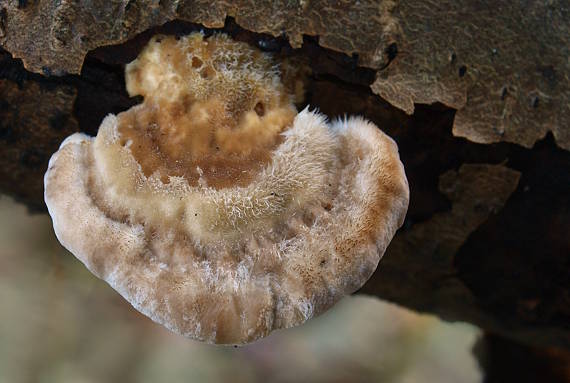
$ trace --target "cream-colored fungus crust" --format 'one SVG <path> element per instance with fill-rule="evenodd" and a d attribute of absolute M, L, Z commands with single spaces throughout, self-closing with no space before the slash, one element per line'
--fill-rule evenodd
<path fill-rule="evenodd" d="M 128 93 L 144 95 L 144 103 L 116 116 L 108 115 L 94 138 L 78 133 L 67 138 L 51 159 L 45 178 L 45 198 L 59 241 L 99 277 L 105 280 L 138 310 L 177 333 L 209 343 L 240 344 L 266 336 L 273 330 L 298 325 L 331 307 L 340 298 L 357 290 L 371 276 L 393 235 L 403 221 L 408 206 L 409 189 L 396 144 L 373 124 L 359 117 L 328 123 L 324 116 L 306 109 L 297 114 L 281 83 L 278 70 L 270 57 L 220 34 L 208 38 L 197 33 L 183 38 L 155 37 L 126 71 Z"/>
<path fill-rule="evenodd" d="M 244 43 L 237 43 L 221 33 L 205 40 L 202 34 L 197 33 L 181 38 L 155 36 L 136 60 L 126 66 L 127 91 L 131 96 L 144 95 L 144 103 L 118 116 L 119 131 L 125 144 L 129 143 L 133 155 L 147 176 L 157 171 L 163 176 L 163 181 L 168 182 L 168 176 L 184 176 L 192 186 L 200 179 L 215 188 L 248 184 L 270 157 L 270 153 L 281 140 L 280 133 L 290 125 L 297 113 L 280 79 L 279 68 L 270 57 Z"/>

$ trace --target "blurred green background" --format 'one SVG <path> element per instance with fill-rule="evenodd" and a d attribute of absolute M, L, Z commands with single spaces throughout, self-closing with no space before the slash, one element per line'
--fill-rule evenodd
<path fill-rule="evenodd" d="M 206 345 L 173 334 L 137 312 L 104 282 L 91 275 L 80 262 L 57 243 L 48 214 L 29 215 L 25 208 L 6 197 L 0 196 L 0 382 L 285 382 L 481 382 L 482 375 L 471 351 L 481 331 L 471 325 L 460 323 L 445 323 L 432 316 L 420 315 L 373 297 L 359 295 L 346 298 L 327 313 L 297 328 L 278 331 L 266 339 L 240 348 Z"/>

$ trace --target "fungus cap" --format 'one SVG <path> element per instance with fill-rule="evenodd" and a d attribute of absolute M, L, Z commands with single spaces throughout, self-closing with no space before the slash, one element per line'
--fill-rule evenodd
<path fill-rule="evenodd" d="M 77 133 L 67 138 L 51 159 L 45 177 L 45 198 L 58 240 L 97 276 L 105 280 L 138 310 L 177 333 L 209 343 L 242 344 L 267 336 L 272 330 L 298 325 L 331 307 L 338 299 L 359 289 L 372 274 L 392 237 L 403 221 L 408 204 L 409 189 L 396 144 L 375 125 L 357 116 L 329 123 L 324 116 L 306 109 L 297 114 L 270 57 L 220 34 L 205 39 L 200 33 L 180 38 L 154 37 L 138 58 L 126 68 L 127 91 L 144 96 L 144 102 L 116 116 L 110 115 L 103 120 L 96 138 Z"/>

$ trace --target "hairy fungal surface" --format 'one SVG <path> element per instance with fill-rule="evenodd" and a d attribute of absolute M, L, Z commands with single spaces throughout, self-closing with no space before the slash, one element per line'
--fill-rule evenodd
<path fill-rule="evenodd" d="M 324 116 L 306 109 L 297 113 L 282 83 L 279 68 L 270 56 L 220 34 L 205 39 L 200 33 L 178 38 L 159 36 L 152 39 L 137 59 L 126 67 L 127 89 L 131 95 L 142 95 L 145 102 L 117 115 L 106 116 L 95 138 L 78 133 L 68 137 L 52 157 L 45 178 L 45 198 L 58 240 L 96 275 L 105 280 L 138 310 L 179 334 L 210 343 L 243 344 L 264 337 L 273 330 L 298 325 L 329 308 L 342 297 L 359 289 L 374 271 L 387 246 L 406 214 L 409 196 L 408 185 L 395 143 L 374 125 L 358 116 L 329 123 Z"/>
<path fill-rule="evenodd" d="M 202 34 L 193 34 L 178 40 L 172 37 L 158 36 L 152 39 L 138 58 L 126 67 L 127 90 L 131 96 L 144 95 L 144 103 L 118 116 L 118 129 L 124 145 L 130 145 L 132 155 L 141 166 L 146 177 L 158 171 L 163 177 L 163 181 L 168 183 L 168 176 L 183 176 L 192 187 L 200 182 L 216 188 L 248 184 L 270 159 L 270 153 L 281 140 L 280 133 L 291 124 L 296 114 L 289 94 L 285 91 L 280 79 L 278 66 L 270 57 L 242 43 L 236 43 L 222 33 L 205 40 Z"/>

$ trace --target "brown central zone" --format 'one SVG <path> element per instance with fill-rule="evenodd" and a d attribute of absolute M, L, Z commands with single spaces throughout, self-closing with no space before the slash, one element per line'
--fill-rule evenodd
<path fill-rule="evenodd" d="M 184 177 L 191 186 L 203 185 L 218 188 L 247 185 L 271 159 L 271 153 L 282 140 L 281 132 L 291 126 L 296 112 L 281 82 L 271 58 L 243 43 L 235 42 L 223 35 L 215 35 L 207 39 L 200 34 L 193 34 L 177 40 L 173 37 L 155 36 L 135 61 L 127 65 L 126 72 L 127 89 L 130 95 L 144 95 L 144 103 L 118 115 L 121 145 L 128 147 L 147 177 L 158 172 L 162 181 L 168 184 L 170 176 Z"/>
<path fill-rule="evenodd" d="M 169 176 L 183 176 L 191 186 L 198 186 L 200 177 L 209 186 L 218 189 L 233 186 L 246 186 L 271 159 L 271 151 L 282 142 L 282 136 L 268 132 L 269 136 L 259 138 L 263 133 L 260 129 L 263 124 L 264 105 L 258 102 L 254 108 L 255 118 L 243 112 L 238 124 L 226 111 L 222 102 L 217 100 L 192 103 L 189 98 L 180 102 L 163 104 L 147 102 L 118 115 L 121 146 L 127 146 L 147 177 L 158 171 L 162 182 L 169 183 Z M 267 123 L 277 123 L 284 127 L 291 125 L 295 112 L 287 108 L 265 118 L 273 120 Z M 260 127 L 251 127 L 251 119 L 260 119 L 256 122 Z"/>

